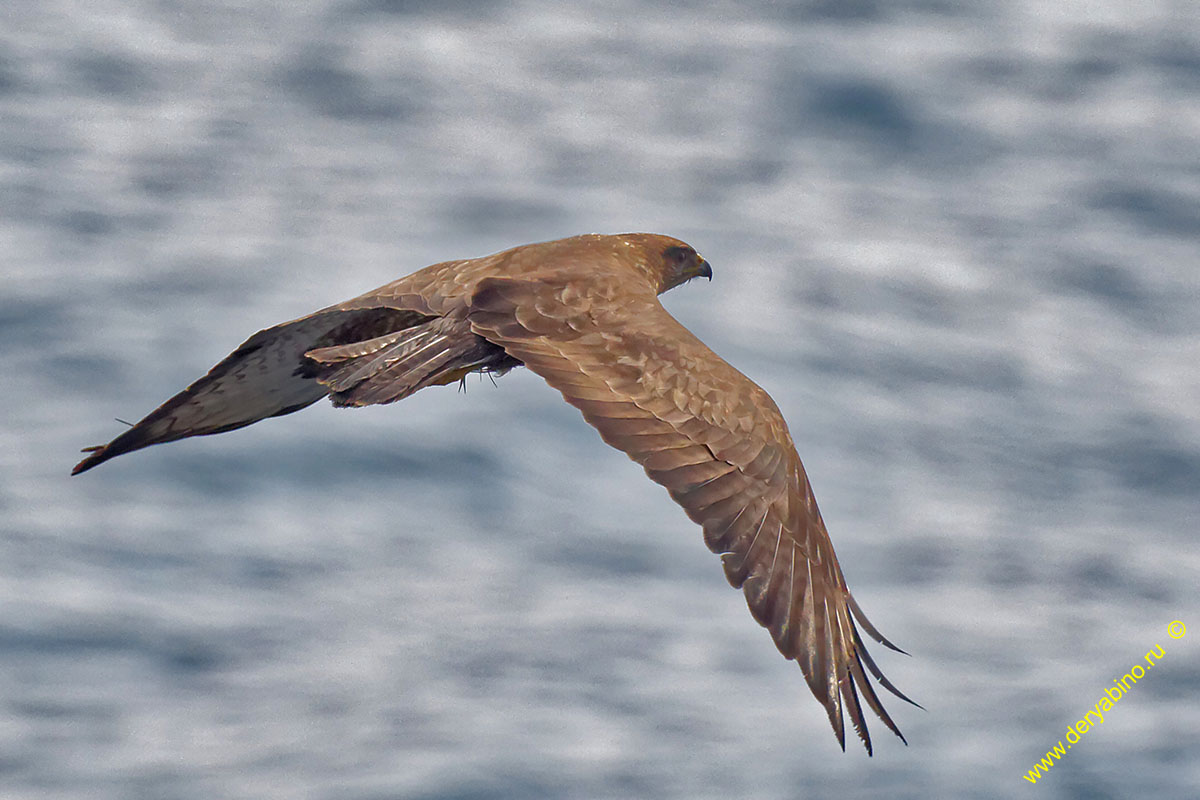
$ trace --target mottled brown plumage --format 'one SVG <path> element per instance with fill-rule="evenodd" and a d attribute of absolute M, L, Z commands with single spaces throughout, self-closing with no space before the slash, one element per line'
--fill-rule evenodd
<path fill-rule="evenodd" d="M 257 333 L 203 377 L 107 445 L 95 448 L 73 469 L 75 475 L 117 455 L 158 443 L 230 430 L 305 407 L 328 394 L 339 407 L 395 402 L 426 386 L 450 383 L 473 371 L 498 373 L 523 365 L 538 374 L 582 412 L 606 442 L 631 456 L 702 528 L 706 545 L 721 557 L 729 583 L 743 589 L 753 617 L 769 631 L 782 655 L 797 661 L 844 749 L 843 707 L 869 753 L 872 748 L 859 698 L 898 736 L 904 738 L 880 702 L 866 674 L 903 699 L 868 655 L 854 620 L 879 642 L 896 649 L 869 623 L 848 591 L 809 483 L 782 415 L 767 393 L 719 357 L 665 311 L 656 296 L 692 278 L 712 275 L 708 264 L 682 241 L 654 234 L 585 235 L 519 247 L 482 258 L 436 264 L 350 301 Z"/>

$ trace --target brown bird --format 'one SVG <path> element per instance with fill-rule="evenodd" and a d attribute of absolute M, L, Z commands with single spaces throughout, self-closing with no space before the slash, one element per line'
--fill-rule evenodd
<path fill-rule="evenodd" d="M 626 453 L 702 527 L 705 544 L 721 558 L 729 583 L 743 590 L 753 617 L 769 630 L 781 654 L 798 662 L 811 690 L 824 707 L 844 751 L 843 706 L 869 754 L 872 749 L 859 695 L 891 731 L 904 740 L 867 679 L 866 670 L 890 692 L 911 703 L 882 673 L 866 649 L 853 620 L 884 646 L 899 651 L 869 622 L 849 592 L 809 482 L 782 415 L 768 394 L 713 352 L 663 308 L 656 296 L 697 276 L 712 278 L 710 265 L 684 242 L 659 234 L 583 235 L 517 247 L 487 257 L 435 264 L 354 299 L 256 333 L 204 376 L 106 445 L 91 448 L 71 474 L 79 474 L 115 456 L 158 443 L 233 430 L 265 418 L 295 412 L 329 394 L 335 407 L 396 402 L 427 386 L 454 383 L 472 372 L 499 374 L 523 365 L 544 378 L 598 430 L 604 441 Z"/>

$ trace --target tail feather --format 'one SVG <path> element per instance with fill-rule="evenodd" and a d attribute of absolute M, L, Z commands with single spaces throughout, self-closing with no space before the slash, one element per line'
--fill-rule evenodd
<path fill-rule="evenodd" d="M 406 328 L 388 333 L 384 335 L 362 341 L 354 341 L 349 343 L 318 348 L 305 353 L 305 357 L 323 364 L 339 363 L 375 353 L 385 348 L 401 339 L 412 335 L 410 329 Z"/>
<path fill-rule="evenodd" d="M 358 406 L 395 402 L 426 386 L 449 383 L 472 371 L 502 372 L 520 364 L 499 347 L 474 334 L 465 320 L 452 317 L 433 317 L 408 310 L 380 309 L 328 310 L 257 333 L 197 381 L 110 442 L 83 450 L 88 454 L 71 473 L 81 473 L 113 457 L 154 444 L 233 430 L 271 416 L 289 414 L 330 395 L 335 406 Z"/>
<path fill-rule="evenodd" d="M 319 364 L 313 371 L 317 381 L 334 393 L 346 391 L 378 375 L 399 363 L 407 364 L 416 356 L 428 350 L 444 349 L 446 335 L 424 325 L 374 340 L 371 347 L 360 348 L 353 345 L 311 351 L 305 355 Z M 365 351 L 357 355 L 353 352 L 360 349 Z"/>
<path fill-rule="evenodd" d="M 427 386 L 448 383 L 472 371 L 481 370 L 500 371 L 509 359 L 502 349 L 473 334 L 465 322 L 450 318 L 437 318 L 400 332 L 361 345 L 327 348 L 311 351 L 305 355 L 316 363 L 315 374 L 318 381 L 329 389 L 334 406 L 360 406 L 389 403 L 402 399 Z"/>

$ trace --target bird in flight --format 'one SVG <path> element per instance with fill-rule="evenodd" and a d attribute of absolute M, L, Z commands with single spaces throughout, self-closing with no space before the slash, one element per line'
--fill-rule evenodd
<path fill-rule="evenodd" d="M 865 673 L 904 701 L 913 703 L 885 677 L 867 651 L 854 621 L 882 645 L 898 651 L 866 618 L 847 587 L 811 487 L 781 412 L 766 392 L 718 356 L 664 309 L 657 296 L 695 277 L 712 278 L 711 266 L 684 242 L 661 234 L 585 235 L 521 246 L 481 258 L 438 263 L 353 299 L 254 334 L 205 375 L 107 444 L 90 448 L 71 474 L 80 474 L 116 456 L 158 443 L 234 430 L 268 417 L 294 413 L 328 395 L 336 407 L 392 403 L 428 386 L 455 383 L 474 371 L 499 375 L 522 365 L 539 375 L 581 413 L 607 443 L 627 454 L 702 527 L 704 542 L 721 560 L 729 583 L 743 591 L 754 619 L 768 629 L 781 654 L 797 661 L 810 688 L 827 713 L 839 743 L 845 748 L 843 708 L 869 754 L 873 749 L 859 697 L 901 741 L 905 739 L 885 709 Z"/>

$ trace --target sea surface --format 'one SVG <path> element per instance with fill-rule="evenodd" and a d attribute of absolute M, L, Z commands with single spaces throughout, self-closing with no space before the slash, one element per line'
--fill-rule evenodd
<path fill-rule="evenodd" d="M 0 18 L 0 797 L 92 800 L 610 798 L 1196 798 L 1200 788 L 1200 10 L 1191 0 L 680 2 L 95 0 L 9 0 Z M 152 448 L 68 478 L 80 448 L 107 440 L 204 372 L 256 330 L 353 296 L 428 264 L 571 234 L 634 230 L 683 237 L 712 263 L 716 277 L 671 291 L 664 302 L 692 331 L 771 392 L 790 422 L 852 590 L 874 623 L 911 656 L 871 648 L 885 673 L 926 710 L 885 699 L 909 746 L 875 723 L 873 759 L 852 740 L 843 755 L 796 665 L 781 658 L 680 509 L 532 373 L 427 390 L 397 405 L 349 411 L 322 405 L 243 430 Z M 1028 773 L 1154 647 L 1166 654 L 1031 785 Z"/>

